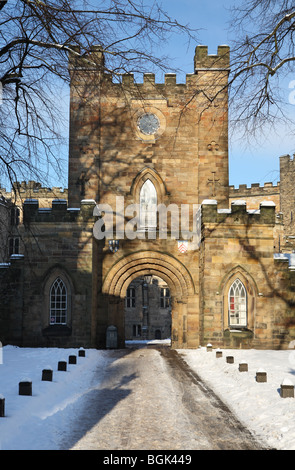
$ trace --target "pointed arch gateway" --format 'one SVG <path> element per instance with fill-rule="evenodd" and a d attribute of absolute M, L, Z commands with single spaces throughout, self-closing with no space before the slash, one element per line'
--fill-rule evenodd
<path fill-rule="evenodd" d="M 102 292 L 105 300 L 104 305 L 107 310 L 107 317 L 103 332 L 110 325 L 116 325 L 118 332 L 118 346 L 123 348 L 125 343 L 124 312 L 124 301 L 128 287 L 131 281 L 139 277 L 146 275 L 154 275 L 163 279 L 169 287 L 172 301 L 172 331 L 171 344 L 173 348 L 198 347 L 199 343 L 199 315 L 198 298 L 192 278 L 186 267 L 173 256 L 154 251 L 144 251 L 131 254 L 118 261 L 109 271 L 105 278 L 102 288 Z"/>

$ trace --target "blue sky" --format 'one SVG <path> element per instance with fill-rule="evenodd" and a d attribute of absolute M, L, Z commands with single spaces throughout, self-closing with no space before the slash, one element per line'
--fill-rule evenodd
<path fill-rule="evenodd" d="M 279 179 L 279 156 L 287 154 L 292 155 L 295 149 L 294 139 L 290 138 L 284 128 L 278 135 L 274 133 L 269 134 L 257 141 L 251 141 L 251 145 L 235 136 L 230 138 L 229 159 L 229 174 L 230 184 L 237 186 L 243 184 L 259 183 L 262 185 L 266 182 L 272 182 L 276 184 Z M 230 12 L 230 7 L 237 4 L 237 1 L 199 0 L 164 0 L 162 3 L 164 8 L 181 23 L 189 23 L 193 28 L 200 29 L 199 34 L 200 44 L 207 45 L 209 53 L 213 54 L 217 52 L 218 45 L 226 44 L 231 45 L 229 28 Z M 173 42 L 173 55 L 178 67 L 189 73 L 193 72 L 193 59 L 195 44 L 191 44 L 187 51 L 184 43 L 176 39 Z M 288 88 L 288 82 L 284 82 L 286 88 L 283 92 L 287 99 L 290 92 Z M 172 46 L 167 44 L 168 49 Z"/>
<path fill-rule="evenodd" d="M 236 187 L 240 184 L 245 184 L 258 183 L 262 185 L 266 182 L 272 182 L 276 184 L 279 179 L 279 156 L 287 154 L 293 155 L 295 148 L 294 138 L 291 139 L 283 128 L 279 135 L 274 133 L 268 134 L 262 139 L 249 143 L 240 139 L 236 136 L 231 136 L 229 150 L 229 182 Z M 198 30 L 199 44 L 207 45 L 209 53 L 216 54 L 218 45 L 226 44 L 231 45 L 229 30 L 230 7 L 237 4 L 240 0 L 236 1 L 228 0 L 181 0 L 162 0 L 163 9 L 167 11 L 170 16 L 177 19 L 179 23 L 188 24 L 193 28 Z M 160 44 L 161 50 L 153 52 L 160 55 L 164 53 L 169 54 L 173 59 L 171 65 L 184 71 L 177 76 L 178 82 L 184 82 L 186 73 L 193 73 L 193 59 L 196 43 L 191 43 L 188 47 L 183 36 L 171 36 L 165 44 Z M 290 92 L 287 81 L 285 87 L 286 100 Z M 66 176 L 60 184 L 67 185 Z M 154 0 L 145 0 L 146 4 Z M 295 116 L 295 104 L 293 107 Z"/>

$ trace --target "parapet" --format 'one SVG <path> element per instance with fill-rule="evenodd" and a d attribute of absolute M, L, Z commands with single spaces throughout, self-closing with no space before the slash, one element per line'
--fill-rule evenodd
<path fill-rule="evenodd" d="M 39 200 L 43 200 L 45 204 L 51 200 L 60 198 L 67 199 L 68 195 L 68 190 L 57 187 L 53 187 L 51 188 L 42 186 L 41 183 L 31 180 L 27 182 L 25 181 L 12 183 L 14 184 L 11 192 L 2 191 L 4 197 L 9 200 L 18 202 L 18 200 L 24 201 L 29 198 L 34 198 Z"/>
<path fill-rule="evenodd" d="M 186 85 L 190 85 L 195 80 L 197 72 L 202 70 L 221 71 L 229 71 L 230 61 L 230 48 L 226 45 L 219 45 L 217 54 L 208 54 L 208 47 L 201 45 L 196 47 L 194 59 L 194 73 L 190 73 L 186 75 Z M 102 47 L 98 45 L 93 45 L 89 50 L 82 54 L 79 47 L 72 47 L 72 52 L 69 53 L 69 70 L 75 70 L 96 71 L 100 72 L 104 71 L 102 76 L 100 75 L 106 83 L 108 82 L 117 85 L 121 85 L 121 83 L 117 82 L 113 83 L 111 73 L 107 73 L 104 69 L 104 55 Z M 152 73 L 145 73 L 144 76 L 143 84 L 136 82 L 136 85 L 134 82 L 134 77 L 132 73 L 127 73 L 122 75 L 122 85 L 127 87 L 134 85 L 139 86 L 155 85 L 155 75 Z M 156 85 L 176 85 L 176 75 L 172 73 L 167 73 L 165 76 L 165 83 Z M 184 85 L 182 82 L 180 85 Z"/>
<path fill-rule="evenodd" d="M 92 200 L 82 200 L 81 203 L 80 208 L 69 208 L 65 199 L 53 199 L 51 208 L 40 208 L 38 199 L 25 199 L 23 206 L 23 220 L 25 225 L 29 225 L 31 222 L 36 223 L 77 222 L 82 219 L 84 221 L 93 218 L 93 209 L 97 203 Z"/>
<path fill-rule="evenodd" d="M 89 50 L 84 52 L 86 53 L 81 53 L 80 46 L 70 46 L 71 51 L 69 53 L 69 63 L 68 65 L 70 70 L 74 69 L 103 70 L 105 61 L 102 45 L 92 45 Z"/>
<path fill-rule="evenodd" d="M 265 195 L 268 193 L 272 194 L 275 193 L 279 194 L 280 189 L 280 185 L 279 181 L 276 186 L 275 184 L 274 186 L 272 182 L 267 182 L 262 186 L 261 187 L 259 183 L 252 183 L 250 188 L 245 184 L 240 184 L 238 188 L 237 189 L 234 185 L 229 186 L 229 197 L 235 197 L 240 194 L 240 195 L 245 197 Z"/>
<path fill-rule="evenodd" d="M 294 154 L 292 158 L 289 154 L 287 154 L 285 155 L 280 156 L 280 161 L 283 161 L 288 163 L 291 162 L 295 162 Z"/>
<path fill-rule="evenodd" d="M 254 224 L 266 224 L 275 225 L 275 203 L 271 201 L 261 201 L 259 210 L 247 210 L 246 201 L 240 200 L 232 202 L 230 209 L 218 209 L 218 205 L 216 200 L 204 200 L 201 205 L 202 211 L 202 223 L 216 223 L 220 224 L 224 223 L 247 224 L 247 225 Z"/>
<path fill-rule="evenodd" d="M 283 176 L 287 176 L 290 171 L 294 172 L 295 166 L 295 156 L 294 154 L 292 158 L 290 155 L 284 155 L 280 157 L 280 170 L 281 176 L 283 173 Z"/>
<path fill-rule="evenodd" d="M 208 54 L 208 47 L 203 45 L 198 45 L 195 50 L 194 65 L 195 72 L 209 69 L 214 70 L 229 70 L 230 64 L 230 48 L 226 45 L 222 45 L 218 46 L 218 53 L 214 55 L 212 54 Z"/>

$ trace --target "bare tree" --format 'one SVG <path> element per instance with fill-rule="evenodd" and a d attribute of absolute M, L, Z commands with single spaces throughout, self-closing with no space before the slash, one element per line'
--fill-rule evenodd
<path fill-rule="evenodd" d="M 149 70 L 153 67 L 165 68 L 167 64 L 167 57 L 158 56 L 159 46 L 172 33 L 184 34 L 188 40 L 194 37 L 194 32 L 186 25 L 182 25 L 172 18 L 155 2 L 136 0 L 46 0 L 9 0 L 0 2 L 0 90 L 2 98 L 0 106 L 0 173 L 2 180 L 13 182 L 18 178 L 34 178 L 44 181 L 51 167 L 61 173 L 61 160 L 56 145 L 60 143 L 60 124 L 63 119 L 61 107 L 56 96 L 56 90 L 65 82 L 69 81 L 68 64 L 69 53 L 78 58 L 85 57 L 93 45 L 99 45 L 105 56 L 104 69 L 118 79 L 122 73 Z M 96 67 L 102 67 L 101 62 L 97 62 Z"/>
<path fill-rule="evenodd" d="M 229 84 L 231 91 L 230 95 L 231 113 L 233 122 L 251 136 L 264 129 L 274 129 L 279 122 L 287 123 L 292 118 L 288 104 L 288 84 L 284 83 L 290 73 L 294 71 L 295 51 L 295 6 L 294 1 L 286 0 L 246 0 L 232 10 L 233 23 L 232 28 L 235 35 L 235 40 L 231 49 L 231 78 Z"/>

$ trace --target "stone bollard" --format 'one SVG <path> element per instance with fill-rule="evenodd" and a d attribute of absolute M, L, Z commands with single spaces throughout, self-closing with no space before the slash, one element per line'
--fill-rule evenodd
<path fill-rule="evenodd" d="M 248 371 L 248 364 L 245 362 L 241 362 L 239 365 L 239 371 L 241 372 Z"/>
<path fill-rule="evenodd" d="M 68 359 L 69 364 L 75 364 L 77 363 L 77 359 L 75 355 L 70 355 Z"/>
<path fill-rule="evenodd" d="M 4 417 L 5 415 L 5 399 L 1 394 L 0 396 L 0 417 Z"/>
<path fill-rule="evenodd" d="M 46 367 L 46 368 L 42 370 L 42 381 L 52 381 L 53 376 L 53 372 L 52 368 L 48 367 Z"/>
<path fill-rule="evenodd" d="M 58 364 L 58 370 L 61 371 L 66 371 L 67 369 L 67 362 L 63 360 L 61 361 L 59 361 Z"/>
<path fill-rule="evenodd" d="M 82 347 L 80 350 L 79 348 L 78 355 L 80 357 L 85 357 L 85 351 Z"/>
<path fill-rule="evenodd" d="M 207 346 L 207 352 L 212 352 L 212 344 L 208 343 Z"/>
<path fill-rule="evenodd" d="M 266 371 L 262 370 L 264 369 L 259 369 L 256 373 L 256 382 L 261 382 L 259 383 L 266 382 L 267 382 L 267 375 Z"/>
<path fill-rule="evenodd" d="M 288 397 L 294 398 L 294 386 L 292 382 L 288 379 L 284 379 L 281 385 L 280 392 L 280 396 L 283 398 L 290 398 Z"/>
<path fill-rule="evenodd" d="M 29 379 L 23 379 L 23 380 L 19 382 L 19 395 L 23 395 L 30 396 L 32 395 L 32 381 Z"/>
<path fill-rule="evenodd" d="M 226 362 L 231 364 L 234 363 L 234 357 L 232 356 L 227 356 L 226 358 Z"/>
<path fill-rule="evenodd" d="M 219 349 L 217 349 L 216 352 L 216 358 L 221 358 L 222 356 L 222 351 Z"/>

